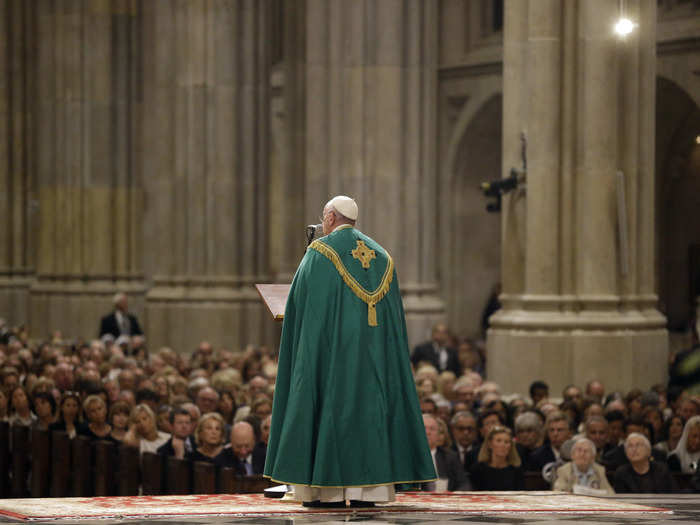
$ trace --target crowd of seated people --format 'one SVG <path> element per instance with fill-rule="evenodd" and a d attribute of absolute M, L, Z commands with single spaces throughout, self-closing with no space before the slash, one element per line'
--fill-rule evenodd
<path fill-rule="evenodd" d="M 679 488 L 672 473 L 695 474 L 689 485 L 696 490 L 700 490 L 700 475 L 697 468 L 700 458 L 700 398 L 671 385 L 655 385 L 647 391 L 636 389 L 626 392 L 607 392 L 602 381 L 592 378 L 584 385 L 569 385 L 556 397 L 550 395 L 548 384 L 542 380 L 532 381 L 528 399 L 520 395 L 503 395 L 498 385 L 485 379 L 475 368 L 482 369 L 485 358 L 481 349 L 472 341 L 446 338 L 444 325 L 436 325 L 432 341 L 417 346 L 412 356 L 421 411 L 443 421 L 450 430 L 435 447 L 449 447 L 455 452 L 468 478 L 459 482 L 469 484 L 473 490 L 522 490 L 522 472 L 536 473 L 558 490 L 595 494 L 610 494 L 615 492 L 676 492 Z"/>
<path fill-rule="evenodd" d="M 151 452 L 196 461 L 208 461 L 217 465 L 234 468 L 241 475 L 262 474 L 269 431 L 275 373 L 275 361 L 268 349 L 251 347 L 239 352 L 216 350 L 207 342 L 202 342 L 190 356 L 181 355 L 168 348 L 148 353 L 143 337 L 95 340 L 84 343 L 65 343 L 57 333 L 50 341 L 34 345 L 19 334 L 0 344 L 0 420 L 41 430 L 65 432 L 71 440 L 79 435 L 137 448 L 141 452 Z"/>
<path fill-rule="evenodd" d="M 607 392 L 604 384 L 593 378 L 584 385 L 568 385 L 559 396 L 551 396 L 546 380 L 533 380 L 527 396 L 503 393 L 499 385 L 485 378 L 485 354 L 476 342 L 455 339 L 443 323 L 435 326 L 432 340 L 415 347 L 411 360 L 427 437 L 439 480 L 420 487 L 425 490 L 524 490 L 526 477 L 534 473 L 557 490 L 594 494 L 621 492 L 673 492 L 679 490 L 672 472 L 696 474 L 700 455 L 700 399 L 679 389 L 657 384 L 647 391 Z M 269 348 L 252 346 L 240 351 L 217 349 L 204 340 L 189 356 L 167 348 L 149 349 L 143 336 L 107 338 L 80 343 L 66 343 L 57 332 L 47 341 L 33 344 L 22 331 L 0 344 L 0 421 L 40 429 L 66 432 L 70 438 L 80 435 L 134 447 L 138 450 L 231 467 L 244 476 L 263 473 L 276 374 L 275 355 Z"/>

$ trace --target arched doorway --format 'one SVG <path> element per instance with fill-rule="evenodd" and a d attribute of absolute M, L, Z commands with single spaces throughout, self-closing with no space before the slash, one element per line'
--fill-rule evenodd
<path fill-rule="evenodd" d="M 449 325 L 458 335 L 477 336 L 481 333 L 481 315 L 495 286 L 500 280 L 500 214 L 486 212 L 486 201 L 480 188 L 480 182 L 501 178 L 502 95 L 498 93 L 491 96 L 475 108 L 466 107 L 464 111 L 474 111 L 457 143 L 451 159 L 444 218 L 441 223 L 446 230 L 443 234 L 445 256 L 441 258 L 441 272 L 443 276 L 443 296 L 446 301 Z"/>
<path fill-rule="evenodd" d="M 669 332 L 679 334 L 682 340 L 673 346 L 686 344 L 682 334 L 687 331 L 700 291 L 700 109 L 687 93 L 673 81 L 659 76 L 657 80 L 656 111 L 656 165 L 657 223 L 657 272 L 660 306 L 668 320 Z"/>

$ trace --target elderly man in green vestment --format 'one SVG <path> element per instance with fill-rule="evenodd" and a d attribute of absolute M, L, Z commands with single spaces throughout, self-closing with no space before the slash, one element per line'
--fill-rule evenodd
<path fill-rule="evenodd" d="M 344 506 L 347 499 L 354 507 L 395 500 L 394 484 L 433 481 L 436 476 L 426 437 L 410 366 L 404 311 L 392 258 L 379 244 L 353 227 L 359 213 L 355 200 L 345 196 L 336 196 L 323 209 L 323 236 L 310 244 L 293 280 L 285 309 L 269 442 L 264 473 L 273 481 L 293 485 L 296 499 L 308 506 Z"/>

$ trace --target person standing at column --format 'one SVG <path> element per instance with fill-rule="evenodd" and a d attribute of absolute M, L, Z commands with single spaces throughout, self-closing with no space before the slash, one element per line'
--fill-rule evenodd
<path fill-rule="evenodd" d="M 108 334 L 112 335 L 114 339 L 124 336 L 130 337 L 144 335 L 136 316 L 128 312 L 128 302 L 126 294 L 122 293 L 116 293 L 113 300 L 114 311 L 102 318 L 101 323 L 99 336 L 102 337 Z"/>
<path fill-rule="evenodd" d="M 443 323 L 438 323 L 434 325 L 432 332 L 432 340 L 424 343 L 415 347 L 411 357 L 412 362 L 416 367 L 421 362 L 429 362 L 440 372 L 447 370 L 452 371 L 458 378 L 461 374 L 461 367 L 457 350 L 449 346 L 450 340 L 450 334 L 447 325 Z"/>
<path fill-rule="evenodd" d="M 351 506 L 373 506 L 375 502 L 386 502 L 395 500 L 394 484 L 433 481 L 436 476 L 421 416 L 410 365 L 404 312 L 393 260 L 382 246 L 355 228 L 359 208 L 354 200 L 345 196 L 336 196 L 324 206 L 322 219 L 324 236 L 311 243 L 296 272 L 287 301 L 283 326 L 269 442 L 264 475 L 275 481 L 293 485 L 296 498 L 306 506 L 345 507 L 345 501 L 350 500 Z"/>

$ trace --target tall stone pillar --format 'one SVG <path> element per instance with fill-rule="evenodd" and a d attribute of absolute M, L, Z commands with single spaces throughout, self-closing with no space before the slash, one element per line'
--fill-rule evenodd
<path fill-rule="evenodd" d="M 508 0 L 505 6 L 503 164 L 504 175 L 521 164 L 520 133 L 527 135 L 527 189 L 513 192 L 504 201 L 503 230 L 503 308 L 492 317 L 488 338 L 488 376 L 510 391 L 526 392 L 531 380 L 545 379 L 555 394 L 570 382 L 581 385 L 591 378 L 601 379 L 610 390 L 648 387 L 665 379 L 668 347 L 665 319 L 656 308 L 654 273 L 654 133 L 655 3 L 645 0 L 625 2 L 626 14 L 639 24 L 635 32 L 622 40 L 611 31 L 620 14 L 617 0 L 562 2 L 555 0 Z"/>
<path fill-rule="evenodd" d="M 111 299 L 117 289 L 131 294 L 130 308 L 138 314 L 143 312 L 143 286 L 140 237 L 143 204 L 138 156 L 135 146 L 138 134 L 134 117 L 140 105 L 137 87 L 139 71 L 134 51 L 137 47 L 138 4 L 136 0 L 89 2 L 59 0 L 31 2 L 32 16 L 36 17 L 37 64 L 36 69 L 36 118 L 34 122 L 38 208 L 36 279 L 30 288 L 32 335 L 43 336 L 51 329 L 61 329 L 66 337 L 97 336 L 99 317 L 112 308 Z"/>
<path fill-rule="evenodd" d="M 0 316 L 12 325 L 26 323 L 28 319 L 28 292 L 33 270 L 32 214 L 34 198 L 33 189 L 31 147 L 32 143 L 31 124 L 33 110 L 32 91 L 35 84 L 31 75 L 31 61 L 36 53 L 33 36 L 34 20 L 29 5 L 19 0 L 1 0 L 0 5 L 0 25 L 3 29 L 0 33 L 0 71 L 4 72 L 0 79 Z"/>
<path fill-rule="evenodd" d="M 436 114 L 437 4 L 433 1 L 387 0 L 368 2 L 308 0 L 306 4 L 305 147 L 306 188 L 305 210 L 307 221 L 315 221 L 323 205 L 333 194 L 347 194 L 357 198 L 360 210 L 358 226 L 384 246 L 395 259 L 406 308 L 409 336 L 411 343 L 423 338 L 432 322 L 444 315 L 444 303 L 437 297 L 436 246 L 436 181 L 435 166 Z"/>
<path fill-rule="evenodd" d="M 272 3 L 277 28 L 271 36 L 278 39 L 272 57 L 271 87 L 272 91 L 270 107 L 271 116 L 270 175 L 269 193 L 270 197 L 270 262 L 273 281 L 283 283 L 290 283 L 306 248 L 305 226 L 318 222 L 304 205 L 306 166 L 305 145 L 306 69 L 306 6 L 304 1 L 287 2 L 278 0 Z"/>
<path fill-rule="evenodd" d="M 268 282 L 268 115 L 269 69 L 267 52 L 269 2 L 253 0 L 224 0 L 212 2 L 158 0 L 143 3 L 144 102 L 143 147 L 144 184 L 148 205 L 144 219 L 144 250 L 146 271 L 153 281 L 147 296 L 147 327 L 152 347 L 166 344 L 187 353 L 202 339 L 209 338 L 214 345 L 237 349 L 249 343 L 275 342 L 277 329 L 252 286 L 257 282 Z"/>

